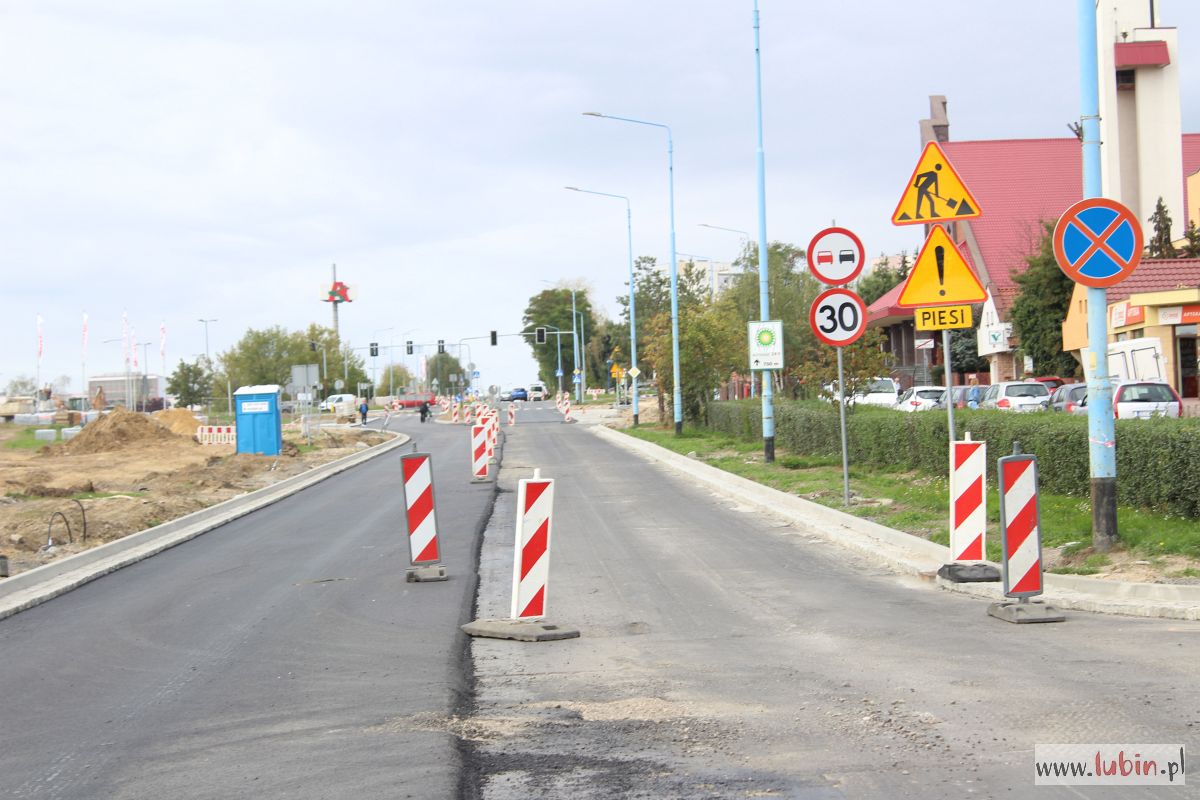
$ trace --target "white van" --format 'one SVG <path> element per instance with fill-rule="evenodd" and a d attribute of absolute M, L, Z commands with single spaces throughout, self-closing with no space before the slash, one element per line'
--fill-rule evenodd
<path fill-rule="evenodd" d="M 354 394 L 335 394 L 329 396 L 320 403 L 320 410 L 324 412 L 353 413 L 356 397 Z M 349 411 L 344 410 L 348 407 Z"/>
<path fill-rule="evenodd" d="M 540 382 L 534 382 L 529 385 L 528 392 L 528 399 L 531 401 L 541 401 L 546 399 L 547 395 L 547 390 L 544 384 Z"/>

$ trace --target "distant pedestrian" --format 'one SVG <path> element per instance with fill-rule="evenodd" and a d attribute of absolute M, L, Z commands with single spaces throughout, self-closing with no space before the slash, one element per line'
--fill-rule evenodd
<path fill-rule="evenodd" d="M 977 377 L 972 376 L 969 380 L 969 387 L 967 393 L 967 404 L 970 409 L 978 409 L 982 393 Z"/>
<path fill-rule="evenodd" d="M 368 403 L 364 400 L 360 405 L 358 410 L 359 410 L 361 417 L 361 424 L 365 425 L 367 421 L 368 409 Z"/>
<path fill-rule="evenodd" d="M 421 424 L 422 423 L 426 422 L 430 414 L 430 407 L 428 401 L 422 401 L 419 410 Z"/>

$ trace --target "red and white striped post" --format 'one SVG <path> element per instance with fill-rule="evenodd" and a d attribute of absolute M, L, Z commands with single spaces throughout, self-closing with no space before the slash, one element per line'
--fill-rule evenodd
<path fill-rule="evenodd" d="M 571 418 L 571 406 L 569 397 L 564 398 L 562 412 L 564 415 L 563 423 L 569 423 L 574 421 Z"/>
<path fill-rule="evenodd" d="M 986 442 L 972 442 L 968 431 L 965 441 L 952 442 L 951 449 L 950 499 L 950 548 L 952 561 L 982 561 L 985 557 L 986 508 Z"/>
<path fill-rule="evenodd" d="M 1043 594 L 1043 568 L 1042 564 L 1037 462 L 1036 456 L 1020 453 L 1019 445 L 1014 444 L 1014 454 L 998 459 L 1003 589 L 1005 596 L 1019 600 L 992 604 L 987 611 L 991 615 L 1014 623 L 1062 621 L 1066 618 L 1045 603 L 1030 603 L 1030 598 Z"/>
<path fill-rule="evenodd" d="M 507 423 L 510 428 L 516 425 L 516 411 L 515 404 L 510 403 L 507 410 Z"/>
<path fill-rule="evenodd" d="M 484 482 L 488 480 L 487 437 L 486 426 L 481 424 L 473 424 L 472 429 L 472 461 L 473 467 L 472 482 Z"/>
<path fill-rule="evenodd" d="M 516 620 L 538 619 L 545 616 L 549 571 L 554 485 L 554 479 L 541 479 L 535 471 L 535 478 L 518 480 L 517 499 L 516 536 L 515 541 L 511 617 Z"/>
<path fill-rule="evenodd" d="M 425 453 L 414 453 L 401 457 L 403 479 L 402 492 L 406 513 L 405 517 L 408 534 L 411 566 L 407 574 L 407 581 L 412 582 L 446 580 L 446 568 L 439 563 L 440 556 L 435 498 L 432 475 L 432 455 Z"/>
<path fill-rule="evenodd" d="M 487 458 L 489 463 L 496 463 L 495 450 L 497 440 L 498 422 L 498 416 L 494 411 L 490 411 L 483 419 L 487 430 L 486 438 L 487 452 Z"/>
<path fill-rule="evenodd" d="M 451 424 L 459 424 L 460 406 L 458 403 L 455 403 L 452 408 Z"/>

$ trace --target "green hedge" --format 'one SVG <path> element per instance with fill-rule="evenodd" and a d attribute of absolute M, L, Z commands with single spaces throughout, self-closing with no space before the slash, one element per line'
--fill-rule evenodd
<path fill-rule="evenodd" d="M 1121 504 L 1189 518 L 1200 517 L 1200 420 L 1117 420 L 1117 498 Z M 1051 493 L 1087 497 L 1090 492 L 1087 418 L 1053 413 L 1017 414 L 1007 412 L 959 410 L 955 414 L 958 436 L 969 430 L 974 439 L 988 442 L 989 480 L 994 480 L 996 458 L 1012 453 L 1014 441 L 1020 442 L 1022 452 L 1037 454 L 1042 489 Z M 948 432 L 945 412 L 904 413 L 887 409 L 859 407 L 848 412 L 847 423 L 851 463 L 906 468 L 944 476 L 948 470 Z M 777 447 L 801 455 L 840 455 L 839 421 L 836 406 L 820 403 L 783 401 L 775 403 Z M 709 404 L 709 428 L 748 440 L 761 438 L 761 402 L 737 401 Z"/>

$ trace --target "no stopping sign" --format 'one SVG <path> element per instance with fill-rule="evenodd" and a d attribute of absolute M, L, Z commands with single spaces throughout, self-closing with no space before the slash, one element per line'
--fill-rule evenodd
<path fill-rule="evenodd" d="M 855 292 L 842 288 L 834 288 L 824 292 L 815 299 L 810 311 L 810 324 L 814 333 L 819 340 L 826 344 L 837 347 L 846 346 L 858 340 L 864 333 L 866 324 L 867 310 L 863 301 Z"/>

